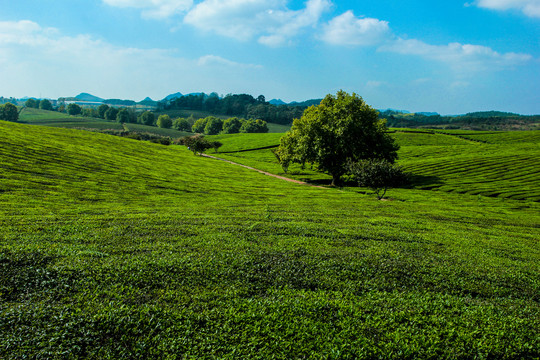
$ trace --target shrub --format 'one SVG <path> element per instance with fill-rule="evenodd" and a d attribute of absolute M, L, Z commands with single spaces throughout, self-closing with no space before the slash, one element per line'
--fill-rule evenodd
<path fill-rule="evenodd" d="M 362 160 L 358 162 L 348 162 L 348 168 L 350 173 L 354 179 L 358 182 L 359 186 L 368 187 L 374 191 L 379 200 L 384 197 L 388 188 L 399 186 L 405 184 L 407 181 L 407 177 L 402 168 L 387 161 L 388 160 L 370 159 L 368 160 Z"/>
<path fill-rule="evenodd" d="M 173 121 L 173 128 L 180 131 L 191 131 L 191 126 L 188 120 L 184 118 L 178 118 Z"/>
<path fill-rule="evenodd" d="M 222 133 L 227 134 L 239 133 L 240 129 L 242 125 L 242 121 L 236 117 L 226 119 L 223 124 Z"/>
<path fill-rule="evenodd" d="M 208 117 L 207 120 L 206 125 L 204 129 L 204 133 L 208 135 L 215 135 L 220 133 L 223 127 L 223 122 L 221 119 L 214 117 Z"/>
<path fill-rule="evenodd" d="M 197 153 L 201 154 L 208 149 L 212 148 L 213 147 L 210 142 L 205 139 L 204 136 L 200 135 L 194 135 L 196 136 L 184 137 L 183 140 L 183 144 L 196 155 Z"/>
<path fill-rule="evenodd" d="M 205 129 L 208 118 L 200 118 L 202 119 L 198 119 L 193 125 L 192 128 L 192 132 L 197 133 L 204 133 L 204 129 Z"/>
<path fill-rule="evenodd" d="M 79 105 L 72 103 L 67 106 L 67 113 L 72 116 L 81 114 L 82 113 L 82 109 Z"/>
<path fill-rule="evenodd" d="M 165 128 L 168 129 L 172 127 L 172 121 L 169 115 L 165 114 L 163 114 L 159 116 L 157 122 L 157 126 L 161 128 Z"/>

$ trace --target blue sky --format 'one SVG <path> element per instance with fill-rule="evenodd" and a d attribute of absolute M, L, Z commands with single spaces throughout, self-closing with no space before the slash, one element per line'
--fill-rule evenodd
<path fill-rule="evenodd" d="M 473 111 L 496 110 L 540 115 L 540 0 L 459 0 L 437 1 L 418 0 L 402 1 L 381 0 L 351 1 L 325 0 L 42 0 L 0 0 L 0 96 L 27 96 L 55 98 L 88 92 L 101 97 L 141 100 L 146 97 L 160 99 L 173 92 L 246 93 L 291 101 L 318 98 L 341 89 L 359 94 L 374 108 L 389 108 L 456 114 Z"/>

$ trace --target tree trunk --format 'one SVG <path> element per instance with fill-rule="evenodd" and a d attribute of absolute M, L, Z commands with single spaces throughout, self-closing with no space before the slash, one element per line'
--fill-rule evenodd
<path fill-rule="evenodd" d="M 337 186 L 340 182 L 340 175 L 333 174 L 332 177 L 332 181 L 331 186 Z"/>

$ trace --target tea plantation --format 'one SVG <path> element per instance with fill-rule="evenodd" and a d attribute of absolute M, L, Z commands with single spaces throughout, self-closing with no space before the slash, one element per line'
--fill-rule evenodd
<path fill-rule="evenodd" d="M 540 357 L 540 204 L 535 197 L 538 192 L 538 142 L 522 140 L 536 133 L 519 133 L 515 141 L 487 134 L 463 135 L 397 133 L 401 164 L 418 177 L 409 189 L 390 189 L 390 201 L 379 201 L 363 189 L 317 188 L 289 183 L 220 161 L 196 156 L 182 146 L 168 146 L 77 130 L 0 122 L 0 359 L 256 359 L 532 359 Z M 269 149 L 225 154 L 227 158 L 253 163 L 282 172 Z M 295 177 L 324 177 L 313 170 L 297 168 Z M 481 173 L 488 171 L 500 194 L 481 181 Z M 265 141 L 255 137 L 252 149 L 270 146 L 276 139 Z M 247 135 L 237 149 L 249 150 Z"/>

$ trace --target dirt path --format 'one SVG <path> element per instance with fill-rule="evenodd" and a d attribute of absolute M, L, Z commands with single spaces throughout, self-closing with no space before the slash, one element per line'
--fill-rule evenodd
<path fill-rule="evenodd" d="M 253 170 L 265 175 L 271 176 L 282 180 L 298 184 L 311 186 L 314 187 L 324 189 L 329 189 L 326 187 L 311 184 L 298 180 L 292 179 L 274 174 L 258 169 L 238 163 L 228 160 L 205 154 L 201 154 L 201 156 L 209 158 L 226 162 L 235 165 L 243 167 L 247 169 Z"/>

